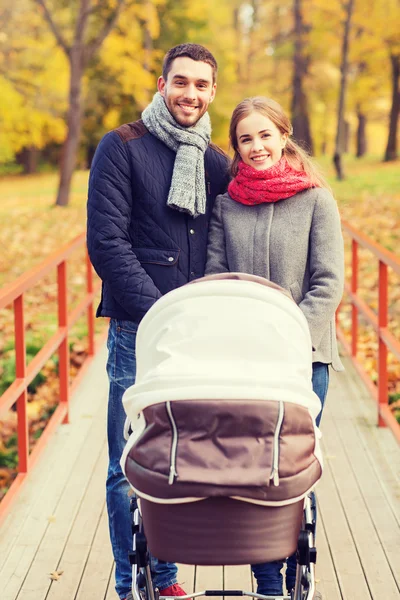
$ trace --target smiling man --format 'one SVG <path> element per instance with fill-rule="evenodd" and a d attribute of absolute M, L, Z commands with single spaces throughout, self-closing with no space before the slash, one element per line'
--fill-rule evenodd
<path fill-rule="evenodd" d="M 164 58 L 162 75 L 158 80 L 158 90 L 151 103 L 143 112 L 141 120 L 126 124 L 105 135 L 98 147 L 92 164 L 89 184 L 87 242 L 91 260 L 102 281 L 102 295 L 96 316 L 110 318 L 108 345 L 109 354 L 107 368 L 110 383 L 108 413 L 109 466 L 106 487 L 110 534 L 116 566 L 116 591 L 121 599 L 131 598 L 132 574 L 128 553 L 132 546 L 131 522 L 129 508 L 128 488 L 119 463 L 124 445 L 123 431 L 125 416 L 122 401 L 123 392 L 134 383 L 136 374 L 135 345 L 138 324 L 148 310 L 163 294 L 204 274 L 208 225 L 215 197 L 225 192 L 228 184 L 228 157 L 211 142 L 211 125 L 207 110 L 216 93 L 217 62 L 209 51 L 198 44 L 182 44 L 171 49 Z M 177 584 L 177 570 L 175 564 L 159 562 L 153 559 L 154 583 L 162 595 L 183 595 L 184 591 Z"/>

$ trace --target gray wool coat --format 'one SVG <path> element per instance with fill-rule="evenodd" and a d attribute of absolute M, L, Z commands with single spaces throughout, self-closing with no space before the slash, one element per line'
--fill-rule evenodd
<path fill-rule="evenodd" d="M 344 254 L 340 220 L 336 202 L 328 190 L 324 188 L 313 188 L 277 202 L 248 206 L 232 200 L 228 193 L 217 196 L 209 228 L 206 274 L 226 272 L 243 272 L 264 277 L 288 290 L 306 317 L 310 330 L 313 349 L 313 362 L 329 363 L 337 371 L 343 370 L 337 348 L 334 315 L 342 296 L 344 281 Z"/>

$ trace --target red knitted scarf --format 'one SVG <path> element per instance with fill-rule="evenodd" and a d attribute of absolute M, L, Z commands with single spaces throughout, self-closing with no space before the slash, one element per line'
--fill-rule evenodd
<path fill-rule="evenodd" d="M 265 170 L 257 170 L 241 161 L 239 162 L 237 175 L 230 183 L 228 187 L 229 195 L 236 201 L 248 205 L 256 205 L 262 203 L 275 202 L 290 197 L 303 190 L 315 187 L 315 185 L 304 171 L 298 171 L 289 165 L 285 157 L 282 157 L 277 163 Z"/>

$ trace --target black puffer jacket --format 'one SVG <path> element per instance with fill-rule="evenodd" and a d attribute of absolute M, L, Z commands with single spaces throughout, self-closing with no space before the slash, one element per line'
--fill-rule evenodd
<path fill-rule="evenodd" d="M 149 132 L 141 121 L 124 125 L 105 135 L 98 147 L 92 164 L 89 183 L 88 208 L 87 243 L 92 264 L 102 280 L 102 297 L 96 315 L 139 322 L 150 307 L 161 295 L 196 278 L 203 276 L 205 266 L 208 223 L 215 197 L 225 191 L 229 180 L 228 172 L 229 160 L 219 148 L 211 144 L 205 154 L 205 163 L 207 202 L 207 214 L 194 219 L 183 213 L 168 207 L 167 201 L 174 165 L 175 153 Z"/>

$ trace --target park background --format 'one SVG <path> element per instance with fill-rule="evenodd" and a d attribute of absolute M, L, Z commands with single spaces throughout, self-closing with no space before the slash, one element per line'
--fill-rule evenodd
<path fill-rule="evenodd" d="M 2 246 L 0 257 L 0 287 L 11 282 L 85 229 L 88 169 L 100 137 L 122 123 L 136 120 L 153 96 L 165 52 L 176 43 L 193 42 L 207 45 L 219 62 L 217 98 L 210 108 L 214 142 L 228 151 L 228 124 L 233 108 L 244 97 L 263 94 L 279 101 L 292 117 L 295 138 L 312 152 L 330 181 L 343 218 L 392 252 L 399 253 L 400 223 L 400 173 L 398 155 L 398 125 L 400 106 L 400 4 L 397 0 L 253 0 L 246 2 L 235 0 L 141 0 L 18 0 L 10 2 L 0 2 L 0 231 Z M 57 327 L 57 288 L 55 277 L 47 277 L 26 296 L 27 360 L 31 360 Z M 55 354 L 30 385 L 28 409 L 32 447 L 58 402 L 57 358 Z M 15 411 L 11 410 L 0 423 L 0 498 L 14 476 L 17 459 Z M 0 311 L 0 395 L 15 378 L 13 313 L 6 308 Z M 377 266 L 368 253 L 360 252 L 361 271 L 360 285 L 365 301 L 377 311 Z M 372 378 L 376 378 L 376 335 L 363 324 L 359 342 L 359 354 Z M 78 322 L 70 339 L 72 377 L 85 359 L 85 322 Z M 74 257 L 68 273 L 69 293 L 72 306 L 85 284 L 85 265 L 81 254 Z M 397 276 L 390 279 L 389 309 L 390 329 L 400 338 L 400 288 Z M 393 408 L 400 405 L 400 365 L 389 355 L 390 398 Z M 349 311 L 342 311 L 341 326 L 350 327 Z"/>

